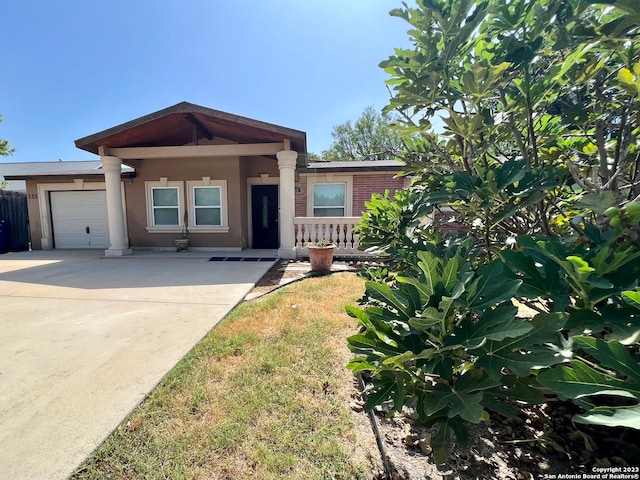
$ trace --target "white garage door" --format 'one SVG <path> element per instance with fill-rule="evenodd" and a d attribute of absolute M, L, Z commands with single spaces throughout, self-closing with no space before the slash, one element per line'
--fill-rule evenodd
<path fill-rule="evenodd" d="M 109 238 L 105 190 L 101 191 L 63 191 L 50 193 L 51 214 L 52 218 L 54 241 L 54 247 L 59 249 L 94 248 L 109 248 Z"/>

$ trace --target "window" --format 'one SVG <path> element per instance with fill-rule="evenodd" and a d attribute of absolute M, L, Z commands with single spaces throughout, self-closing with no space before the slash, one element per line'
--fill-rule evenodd
<path fill-rule="evenodd" d="M 353 179 L 352 175 L 340 174 L 313 174 L 305 175 L 307 184 L 306 213 L 308 217 L 347 217 L 352 215 Z"/>
<path fill-rule="evenodd" d="M 313 185 L 313 203 L 312 212 L 315 217 L 340 217 L 346 215 L 346 183 L 317 183 Z"/>
<path fill-rule="evenodd" d="M 193 180 L 187 181 L 187 199 L 189 206 L 189 225 L 190 231 L 195 232 L 224 233 L 229 231 L 227 205 L 227 184 L 226 180 L 214 180 L 204 176 L 202 180 Z"/>
<path fill-rule="evenodd" d="M 147 231 L 151 233 L 180 233 L 186 219 L 190 233 L 229 233 L 227 205 L 227 180 L 212 180 L 208 177 L 204 177 L 200 180 L 178 181 L 170 181 L 163 177 L 158 181 L 145 181 L 146 188 L 147 210 Z"/>
<path fill-rule="evenodd" d="M 183 225 L 184 214 L 185 210 L 184 203 L 184 183 L 181 181 L 168 181 L 167 178 L 162 178 L 158 181 L 145 181 L 147 216 L 147 231 L 155 233 L 176 233 L 180 232 Z"/>
<path fill-rule="evenodd" d="M 151 187 L 152 212 L 153 226 L 180 226 L 179 201 L 179 191 L 177 187 Z"/>
<path fill-rule="evenodd" d="M 222 226 L 222 198 L 221 187 L 217 186 L 201 186 L 199 187 L 193 187 L 194 211 L 194 226 Z"/>

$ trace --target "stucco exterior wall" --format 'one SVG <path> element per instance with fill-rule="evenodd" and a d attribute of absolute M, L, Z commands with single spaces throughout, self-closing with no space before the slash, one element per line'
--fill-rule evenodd
<path fill-rule="evenodd" d="M 37 187 L 37 182 L 33 181 L 26 181 L 26 187 L 29 221 L 29 225 L 32 249 L 38 250 L 42 249 L 41 239 L 42 235 L 42 229 L 40 211 Z"/>
<path fill-rule="evenodd" d="M 82 189 L 79 186 L 69 187 L 74 184 L 74 179 L 49 177 L 43 178 L 35 178 L 27 180 L 26 185 L 27 200 L 29 219 L 29 225 L 32 249 L 37 250 L 41 250 L 43 246 L 41 241 L 43 234 L 42 217 L 40 207 L 41 200 L 39 197 L 38 184 L 58 184 L 65 185 L 65 189 L 90 190 L 104 190 L 104 179 L 101 175 L 95 178 L 87 179 L 82 179 Z M 49 205 L 48 198 L 45 203 Z M 51 231 L 51 225 L 49 225 L 49 231 Z"/>
<path fill-rule="evenodd" d="M 243 238 L 246 234 L 246 223 L 239 221 L 243 213 L 243 192 L 246 192 L 244 177 L 241 178 L 240 160 L 237 156 L 226 158 L 181 158 L 141 160 L 126 162 L 136 169 L 136 178 L 125 181 L 125 188 L 127 224 L 130 245 L 132 248 L 157 247 L 172 247 L 179 234 L 147 232 L 147 216 L 146 181 L 156 182 L 165 177 L 170 181 L 184 181 L 184 192 L 183 205 L 187 206 L 187 180 L 200 180 L 204 177 L 209 177 L 213 180 L 227 180 L 227 207 L 229 223 L 229 232 L 223 233 L 190 232 L 190 247 L 235 248 L 243 248 Z"/>

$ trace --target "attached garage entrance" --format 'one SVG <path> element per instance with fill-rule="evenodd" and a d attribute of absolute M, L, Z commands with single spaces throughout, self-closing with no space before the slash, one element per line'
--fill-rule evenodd
<path fill-rule="evenodd" d="M 96 249 L 109 247 L 109 235 L 106 202 L 106 194 L 104 190 L 94 191 L 50 191 L 51 214 L 53 231 L 54 248 L 63 249 Z"/>

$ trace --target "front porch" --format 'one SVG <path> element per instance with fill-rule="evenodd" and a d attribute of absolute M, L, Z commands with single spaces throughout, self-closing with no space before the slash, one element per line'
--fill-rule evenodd
<path fill-rule="evenodd" d="M 295 249 L 297 257 L 309 257 L 307 245 L 324 239 L 336 246 L 334 255 L 337 257 L 372 257 L 369 253 L 359 250 L 360 241 L 354 230 L 355 225 L 360 221 L 360 217 L 350 217 L 294 217 Z"/>
<path fill-rule="evenodd" d="M 253 247 L 278 249 L 277 258 L 295 259 L 293 223 L 295 198 L 295 174 L 297 167 L 306 165 L 306 133 L 184 102 L 78 140 L 75 144 L 80 148 L 100 156 L 104 175 L 109 247 L 105 252 L 106 256 L 129 256 L 135 248 L 161 248 L 171 246 L 175 239 L 191 234 L 190 247 L 200 249 L 226 248 L 241 251 Z M 124 183 L 120 171 L 124 163 L 135 169 L 135 177 Z M 253 190 L 260 185 L 278 188 L 274 196 L 271 190 L 258 196 L 254 203 Z"/>

